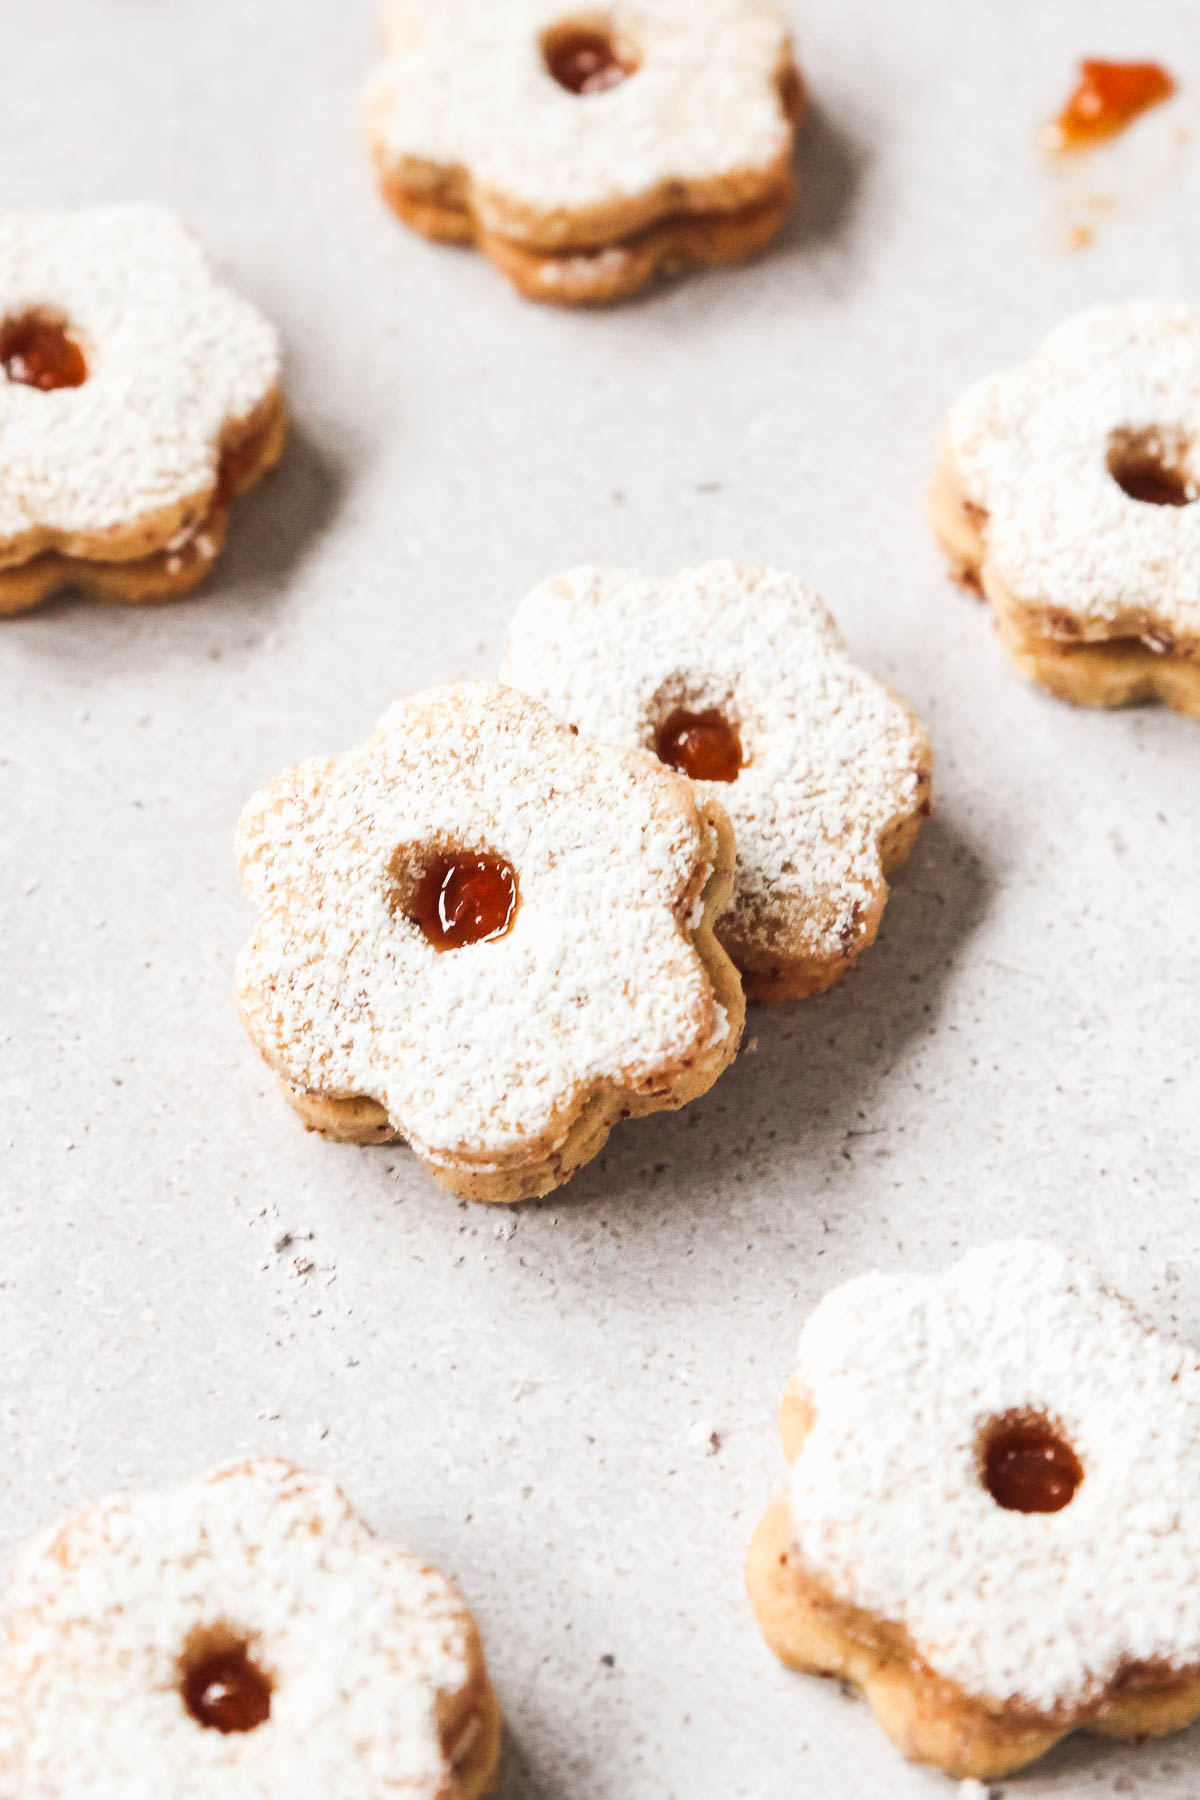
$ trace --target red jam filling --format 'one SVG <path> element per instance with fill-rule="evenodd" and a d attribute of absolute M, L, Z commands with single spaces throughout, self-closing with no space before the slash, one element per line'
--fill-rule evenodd
<path fill-rule="evenodd" d="M 267 1677 L 252 1663 L 244 1647 L 219 1651 L 205 1658 L 186 1672 L 181 1689 L 187 1711 L 201 1725 L 224 1734 L 244 1733 L 256 1730 L 270 1715 L 272 1689 Z"/>
<path fill-rule="evenodd" d="M 718 709 L 710 709 L 698 713 L 676 708 L 656 731 L 655 747 L 659 760 L 697 780 L 731 783 L 736 780 L 745 760 L 738 731 Z"/>
<path fill-rule="evenodd" d="M 505 860 L 490 854 L 466 855 L 456 853 L 439 857 L 424 870 L 408 909 L 429 941 L 440 951 L 501 938 L 510 930 L 517 907 L 517 884 L 514 870 Z"/>
<path fill-rule="evenodd" d="M 620 52 L 610 36 L 602 31 L 581 27 L 561 29 L 548 35 L 542 48 L 547 69 L 557 83 L 571 93 L 582 96 L 594 95 L 613 89 L 635 72 L 636 65 Z"/>
<path fill-rule="evenodd" d="M 1179 507 L 1189 504 L 1197 498 L 1196 487 L 1183 466 L 1187 445 L 1181 432 L 1152 429 L 1140 431 L 1119 430 L 1110 439 L 1107 466 L 1114 480 L 1129 497 L 1141 503 Z"/>
<path fill-rule="evenodd" d="M 9 380 L 44 392 L 56 389 L 79 387 L 87 378 L 87 366 L 80 346 L 61 324 L 39 314 L 31 313 L 5 322 L 0 328 L 0 362 Z"/>
<path fill-rule="evenodd" d="M 988 1439 L 983 1453 L 983 1483 L 1000 1507 L 1025 1513 L 1055 1513 L 1068 1506 L 1083 1478 L 1083 1469 L 1072 1448 L 1044 1421 L 1020 1420 L 1001 1425 Z"/>

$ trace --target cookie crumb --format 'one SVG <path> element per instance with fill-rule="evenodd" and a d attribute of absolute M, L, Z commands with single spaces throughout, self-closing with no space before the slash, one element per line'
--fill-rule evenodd
<path fill-rule="evenodd" d="M 689 1444 L 694 1448 L 700 1450 L 707 1456 L 715 1455 L 719 1451 L 721 1443 L 720 1436 L 709 1420 L 698 1420 L 692 1424 L 688 1434 Z"/>

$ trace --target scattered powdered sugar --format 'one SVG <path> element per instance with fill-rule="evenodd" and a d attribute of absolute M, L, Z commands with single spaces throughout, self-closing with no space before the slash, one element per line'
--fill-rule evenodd
<path fill-rule="evenodd" d="M 369 1095 L 385 1107 L 394 1126 L 428 1161 L 521 1157 L 529 1142 L 557 1126 L 564 1137 L 578 1104 L 600 1085 L 635 1091 L 657 1085 L 664 1070 L 695 1057 L 719 1035 L 722 1023 L 709 977 L 686 929 L 711 870 L 712 836 L 687 783 L 646 758 L 584 743 L 535 701 L 495 684 L 473 683 L 430 691 L 394 706 L 362 749 L 288 771 L 250 802 L 238 830 L 242 878 L 261 912 L 257 932 L 239 962 L 238 991 L 244 1021 L 269 1061 L 293 1086 L 327 1096 Z M 448 952 L 436 951 L 405 911 L 393 868 L 413 867 L 441 849 L 488 852 L 506 859 L 516 872 L 520 904 L 508 935 Z"/>
<path fill-rule="evenodd" d="M 737 877 L 729 922 L 765 945 L 833 953 L 882 881 L 877 839 L 886 825 L 916 808 L 920 766 L 929 764 L 929 745 L 908 707 L 851 662 L 836 626 L 820 600 L 793 575 L 718 561 L 660 581 L 633 570 L 584 567 L 556 576 L 533 591 L 518 608 L 510 632 L 504 677 L 549 705 L 588 737 L 653 750 L 656 729 L 674 708 L 720 709 L 738 728 L 746 764 L 733 783 L 698 783 L 729 813 L 737 841 Z"/>
<path fill-rule="evenodd" d="M 790 1475 L 789 1494 L 795 1545 L 803 1565 L 827 1578 L 837 1598 L 906 1628 L 921 1659 L 972 1695 L 1055 1713 L 1094 1700 L 1129 1666 L 1154 1662 L 1172 1670 L 1200 1666 L 1200 1369 L 1195 1354 L 1159 1339 L 1083 1264 L 1035 1241 L 1012 1241 L 977 1250 L 937 1277 L 868 1275 L 838 1288 L 819 1305 L 802 1332 L 796 1386 L 815 1409 L 815 1422 Z M 977 1443 L 991 1419 L 1023 1410 L 1047 1416 L 1072 1446 L 1085 1472 L 1072 1501 L 1057 1513 L 1029 1514 L 999 1507 L 980 1480 Z"/>
<path fill-rule="evenodd" d="M 631 45 L 640 60 L 636 73 L 605 93 L 580 97 L 560 87 L 544 66 L 542 35 L 573 15 L 557 0 L 386 0 L 383 17 L 387 56 L 367 91 L 371 133 L 386 160 L 468 170 L 479 215 L 489 224 L 490 193 L 543 212 L 638 199 L 670 180 L 705 181 L 762 170 L 787 155 L 793 133 L 778 92 L 778 76 L 790 57 L 789 21 L 774 0 L 623 0 L 604 8 L 604 23 L 617 41 Z M 512 228 L 506 214 L 496 224 Z"/>
<path fill-rule="evenodd" d="M 89 373 L 82 386 L 43 392 L 0 376 L 0 546 L 38 528 L 50 533 L 101 533 L 209 493 L 215 483 L 222 429 L 247 417 L 270 395 L 280 378 L 280 347 L 275 329 L 252 305 L 216 282 L 201 246 L 171 213 L 150 206 L 112 206 L 68 214 L 0 213 L 0 321 L 43 310 L 64 320 L 83 350 Z"/>
<path fill-rule="evenodd" d="M 384 1791 L 413 1800 L 433 1800 L 447 1790 L 437 1716 L 438 1694 L 457 1695 L 470 1675 L 466 1615 L 458 1595 L 438 1572 L 370 1535 L 331 1481 L 266 1458 L 232 1466 L 170 1494 L 118 1498 L 76 1514 L 34 1541 L 19 1558 L 9 1588 L 7 1649 L 0 1670 L 0 1695 L 16 1717 L 1 1786 L 26 1800 L 202 1800 L 219 1792 L 251 1800 L 334 1792 L 348 1800 L 371 1800 Z M 227 1734 L 198 1725 L 180 1695 L 181 1658 L 201 1634 L 223 1627 L 241 1639 L 272 1685 L 270 1716 L 253 1731 Z"/>
<path fill-rule="evenodd" d="M 1060 325 L 1029 362 L 979 382 L 958 401 L 949 414 L 948 444 L 966 499 L 986 511 L 986 559 L 1018 602 L 1071 615 L 1084 627 L 1112 623 L 1123 630 L 1129 614 L 1145 613 L 1182 637 L 1200 635 L 1200 505 L 1154 505 L 1129 497 L 1108 470 L 1111 434 L 1163 430 L 1182 441 L 1186 475 L 1200 485 L 1200 306 L 1144 301 L 1091 308 Z"/>

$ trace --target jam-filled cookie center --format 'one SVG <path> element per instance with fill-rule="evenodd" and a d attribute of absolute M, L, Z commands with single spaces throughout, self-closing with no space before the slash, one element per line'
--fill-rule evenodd
<path fill-rule="evenodd" d="M 1056 1513 L 1071 1503 L 1085 1473 L 1071 1445 L 1047 1419 L 1035 1417 L 1010 1417 L 999 1420 L 989 1429 L 982 1447 L 981 1476 L 985 1488 L 1002 1509 L 1028 1513 Z"/>
<path fill-rule="evenodd" d="M 10 382 L 34 388 L 42 392 L 80 386 L 87 380 L 87 365 L 81 348 L 65 324 L 46 313 L 32 311 L 4 320 L 0 325 L 0 364 Z"/>
<path fill-rule="evenodd" d="M 1200 496 L 1194 476 L 1188 472 L 1188 441 L 1181 431 L 1165 427 L 1151 427 L 1139 430 L 1120 428 L 1110 434 L 1106 466 L 1113 478 L 1128 497 L 1144 504 L 1179 507 L 1190 504 Z"/>
<path fill-rule="evenodd" d="M 746 760 L 737 727 L 718 709 L 713 708 L 698 712 L 676 707 L 655 731 L 655 749 L 659 760 L 695 780 L 730 783 L 736 780 Z"/>
<path fill-rule="evenodd" d="M 436 950 L 445 951 L 502 938 L 510 931 L 518 907 L 518 889 L 515 871 L 505 859 L 490 853 L 453 852 L 442 854 L 426 865 L 411 894 L 406 909 Z"/>
<path fill-rule="evenodd" d="M 254 1731 L 268 1719 L 271 1708 L 272 1684 L 266 1675 L 250 1658 L 248 1645 L 228 1643 L 199 1653 L 184 1669 L 180 1690 L 187 1711 L 199 1725 L 226 1735 Z"/>
<path fill-rule="evenodd" d="M 627 47 L 619 43 L 610 32 L 601 27 L 568 23 L 550 29 L 542 38 L 542 54 L 547 71 L 562 88 L 577 96 L 589 96 L 605 92 L 619 85 L 636 72 L 639 63 Z"/>

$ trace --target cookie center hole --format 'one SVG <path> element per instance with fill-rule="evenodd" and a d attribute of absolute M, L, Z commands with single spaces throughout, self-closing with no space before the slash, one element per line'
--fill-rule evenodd
<path fill-rule="evenodd" d="M 246 1733 L 257 1729 L 269 1718 L 273 1683 L 251 1658 L 248 1644 L 224 1632 L 204 1634 L 204 1641 L 185 1654 L 180 1690 L 186 1710 L 200 1726 L 225 1734 Z"/>
<path fill-rule="evenodd" d="M 655 733 L 655 747 L 659 760 L 696 780 L 731 783 L 736 780 L 745 760 L 738 730 L 718 708 L 696 712 L 678 708 L 671 712 Z"/>
<path fill-rule="evenodd" d="M 1180 507 L 1189 504 L 1199 497 L 1196 482 L 1187 470 L 1188 444 L 1183 432 L 1163 427 L 1152 427 L 1141 430 L 1118 429 L 1110 436 L 1107 460 L 1109 472 L 1120 487 L 1131 498 L 1142 503 Z"/>
<path fill-rule="evenodd" d="M 441 855 L 428 863 L 417 881 L 405 908 L 437 951 L 444 951 L 498 939 L 510 931 L 519 905 L 516 873 L 506 860 L 490 853 L 453 852 Z"/>
<path fill-rule="evenodd" d="M 81 348 L 64 323 L 47 313 L 32 311 L 4 321 L 0 326 L 0 363 L 9 381 L 45 392 L 54 389 L 79 387 L 87 378 L 88 370 Z"/>
<path fill-rule="evenodd" d="M 577 23 L 568 23 L 552 28 L 542 39 L 543 60 L 550 75 L 565 90 L 579 96 L 595 95 L 616 87 L 637 71 L 637 58 L 604 27 Z"/>
<path fill-rule="evenodd" d="M 1000 1508 L 1028 1513 L 1052 1513 L 1060 1511 L 1071 1502 L 1085 1473 L 1072 1447 L 1050 1421 L 1043 1417 L 1008 1416 L 995 1421 L 988 1430 L 982 1449 L 981 1474 L 984 1485 Z"/>

